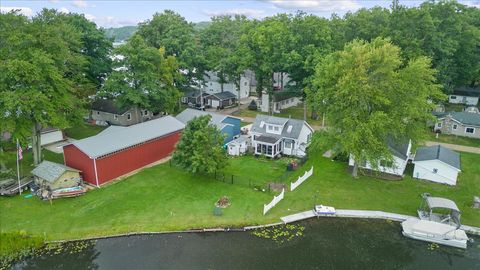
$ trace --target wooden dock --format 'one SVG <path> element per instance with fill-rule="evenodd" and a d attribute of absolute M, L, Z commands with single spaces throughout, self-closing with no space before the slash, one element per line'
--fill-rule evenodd
<path fill-rule="evenodd" d="M 327 215 L 318 215 L 312 210 L 310 210 L 287 216 L 281 218 L 282 222 L 286 224 L 315 217 L 337 217 L 360 218 L 367 218 L 384 219 L 402 222 L 408 219 L 414 218 L 416 219 L 417 217 L 412 216 L 393 213 L 380 211 L 362 210 L 336 209 L 336 213 Z M 480 228 L 466 225 L 462 225 L 461 229 L 465 230 L 468 233 L 473 234 L 480 235 Z"/>

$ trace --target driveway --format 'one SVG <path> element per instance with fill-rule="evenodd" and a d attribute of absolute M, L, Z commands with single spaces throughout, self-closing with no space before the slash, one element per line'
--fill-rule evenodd
<path fill-rule="evenodd" d="M 66 138 L 68 139 L 60 142 L 53 143 L 45 146 L 44 147 L 44 148 L 55 153 L 59 153 L 59 154 L 63 153 L 63 146 L 64 146 L 71 143 L 72 142 L 76 140 L 71 138 Z"/>
<path fill-rule="evenodd" d="M 480 154 L 480 148 L 453 144 L 443 143 L 436 142 L 432 141 L 426 141 L 425 144 L 426 146 L 441 145 L 452 150 L 471 153 L 477 154 Z"/>

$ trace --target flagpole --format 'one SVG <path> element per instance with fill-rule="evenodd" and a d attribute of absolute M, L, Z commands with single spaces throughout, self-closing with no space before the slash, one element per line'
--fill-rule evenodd
<path fill-rule="evenodd" d="M 16 152 L 17 156 L 17 176 L 18 180 L 19 194 L 21 195 L 22 193 L 20 180 L 20 176 L 19 159 L 19 141 L 17 138 L 17 154 Z"/>

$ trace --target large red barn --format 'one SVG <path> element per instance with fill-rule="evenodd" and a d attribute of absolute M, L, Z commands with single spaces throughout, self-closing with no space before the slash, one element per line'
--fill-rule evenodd
<path fill-rule="evenodd" d="M 76 141 L 64 147 L 65 165 L 82 171 L 82 176 L 85 181 L 94 185 L 99 186 L 107 182 L 157 161 L 168 156 L 172 153 L 185 125 L 172 116 L 166 116 L 161 118 L 134 125 L 127 127 L 111 126 L 97 135 L 91 137 Z"/>

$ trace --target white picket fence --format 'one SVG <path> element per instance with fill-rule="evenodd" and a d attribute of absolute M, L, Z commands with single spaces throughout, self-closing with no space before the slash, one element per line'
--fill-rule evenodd
<path fill-rule="evenodd" d="M 264 205 L 263 215 L 264 215 L 279 202 L 284 198 L 285 189 L 282 189 L 282 191 L 278 196 L 274 196 L 273 200 L 268 204 Z"/>
<path fill-rule="evenodd" d="M 290 190 L 293 191 L 295 189 L 306 180 L 313 174 L 313 165 L 310 170 L 305 172 L 303 176 L 300 176 L 296 182 L 293 182 L 292 181 Z"/>

